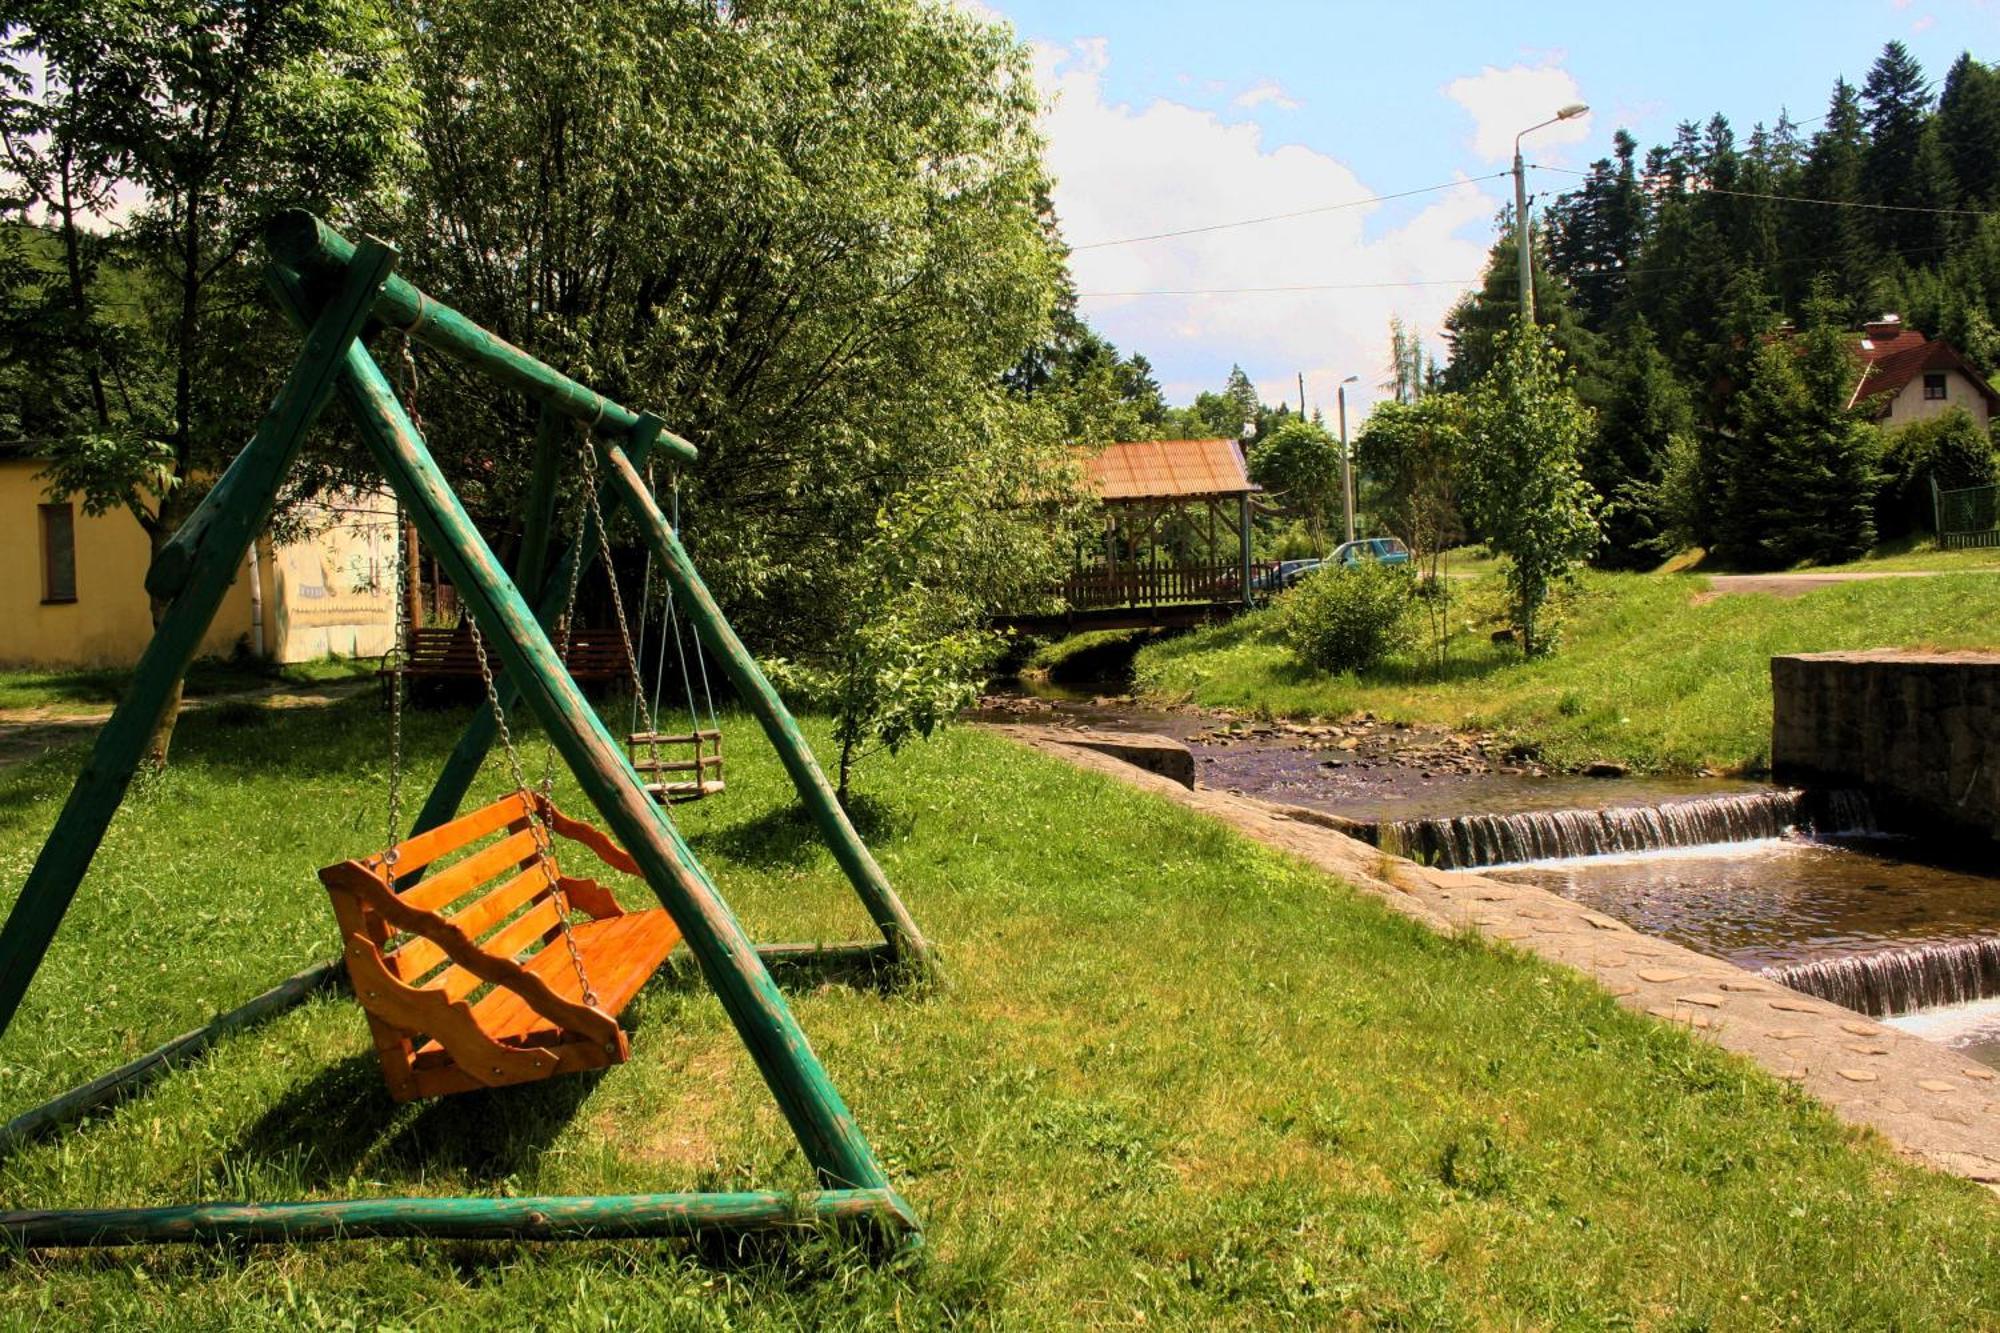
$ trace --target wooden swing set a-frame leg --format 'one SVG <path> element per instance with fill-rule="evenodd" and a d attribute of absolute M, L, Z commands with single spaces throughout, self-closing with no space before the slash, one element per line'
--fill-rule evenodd
<path fill-rule="evenodd" d="M 28 1247 L 220 1239 L 295 1241 L 362 1236 L 596 1238 L 680 1235 L 864 1218 L 914 1244 L 921 1232 L 802 1033 L 756 948 L 677 829 L 655 803 L 560 661 L 541 623 L 471 522 L 360 336 L 371 317 L 472 364 L 611 439 L 612 495 L 634 506 L 682 592 L 702 611 L 702 629 L 762 718 L 816 815 L 821 814 L 801 774 L 822 776 L 794 725 L 706 591 L 629 466 L 659 442 L 690 458 L 693 446 L 517 350 L 392 275 L 395 252 L 371 240 L 353 247 L 308 215 L 288 213 L 270 231 L 272 290 L 308 333 L 300 357 L 255 434 L 148 574 L 148 588 L 172 600 L 126 694 L 104 727 L 0 935 L 0 1034 L 11 1021 L 141 760 L 152 733 L 255 536 L 266 526 L 309 427 L 335 388 L 385 478 L 445 568 L 515 688 L 672 918 L 768 1085 L 823 1187 L 816 1194 L 708 1193 L 515 1199 L 389 1199 L 0 1213 L 0 1238 Z M 819 820 L 893 949 L 916 962 L 925 957 L 922 937 L 843 816 L 844 839 Z"/>

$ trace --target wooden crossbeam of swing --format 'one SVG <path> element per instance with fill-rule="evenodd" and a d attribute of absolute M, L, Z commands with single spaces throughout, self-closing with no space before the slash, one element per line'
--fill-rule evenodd
<path fill-rule="evenodd" d="M 566 416 L 589 424 L 597 431 L 624 439 L 638 428 L 642 416 L 591 389 L 516 347 L 402 279 L 391 277 L 374 300 L 373 314 L 384 323 L 527 394 Z M 272 257 L 310 281 L 345 271 L 356 247 L 308 211 L 283 211 L 266 229 L 265 240 Z M 655 445 L 687 463 L 699 456 L 694 444 L 662 428 Z"/>

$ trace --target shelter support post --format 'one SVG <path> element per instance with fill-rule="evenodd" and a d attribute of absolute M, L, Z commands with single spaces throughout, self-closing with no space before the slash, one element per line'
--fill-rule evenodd
<path fill-rule="evenodd" d="M 6 1030 L 67 911 L 181 678 L 190 664 L 249 548 L 269 520 L 308 429 L 327 401 L 348 355 L 359 351 L 356 341 L 397 261 L 393 249 L 366 240 L 356 248 L 336 296 L 311 323 L 304 348 L 255 434 L 184 526 L 187 539 L 178 546 L 172 601 L 134 670 L 131 683 L 101 731 L 0 933 L 0 1033 Z"/>
<path fill-rule="evenodd" d="M 578 782 L 673 918 L 817 1173 L 828 1188 L 887 1190 L 886 1176 L 745 933 L 683 839 L 654 805 L 617 745 L 556 656 L 553 645 L 465 511 L 371 356 L 361 346 L 348 346 L 340 391 L 361 438 L 460 591 L 461 599 Z M 295 275 L 281 274 L 278 284 L 287 307 L 302 318 L 308 307 Z"/>
<path fill-rule="evenodd" d="M 1249 494 L 1245 493 L 1238 497 L 1239 512 L 1238 517 L 1240 580 L 1240 598 L 1245 610 L 1249 608 L 1251 602 L 1252 580 L 1251 510 Z"/>
<path fill-rule="evenodd" d="M 928 943 L 848 818 L 787 707 L 724 616 L 630 457 L 614 441 L 597 441 L 611 488 L 630 506 L 641 531 L 663 569 L 675 595 L 689 611 L 704 644 L 722 662 L 738 694 L 756 716 L 816 824 L 870 914 L 899 959 L 927 968 L 932 964 Z"/>

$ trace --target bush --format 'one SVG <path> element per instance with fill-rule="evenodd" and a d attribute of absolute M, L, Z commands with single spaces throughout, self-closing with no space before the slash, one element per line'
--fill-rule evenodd
<path fill-rule="evenodd" d="M 1370 561 L 1348 566 L 1322 567 L 1282 596 L 1276 606 L 1282 639 L 1302 661 L 1327 672 L 1362 671 L 1389 654 L 1412 646 L 1418 629 L 1412 611 L 1417 582 L 1409 565 L 1385 565 Z"/>
<path fill-rule="evenodd" d="M 1930 529 L 1934 523 L 1931 482 L 1946 490 L 1994 483 L 1997 478 L 1993 441 L 1963 409 L 1954 407 L 1934 417 L 1906 425 L 1889 433 L 1881 460 L 1882 484 L 1876 507 L 1878 535 L 1884 540 Z"/>

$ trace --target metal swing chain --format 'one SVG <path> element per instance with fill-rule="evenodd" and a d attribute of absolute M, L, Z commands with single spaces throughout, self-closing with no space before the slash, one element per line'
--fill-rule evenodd
<path fill-rule="evenodd" d="M 391 671 L 388 829 L 387 846 L 382 858 L 392 888 L 396 880 L 394 869 L 399 859 L 403 718 L 406 690 L 406 672 L 414 630 L 408 612 L 408 560 L 406 516 L 399 501 L 393 513 L 396 596 L 394 615 L 396 634 L 389 653 L 394 662 Z M 417 372 L 408 331 L 400 333 L 396 390 L 419 436 L 423 432 L 416 404 Z"/>
<path fill-rule="evenodd" d="M 530 800 L 529 826 L 534 836 L 540 865 L 558 911 L 558 927 L 580 986 L 580 996 L 584 1004 L 595 1007 L 598 1001 L 573 936 L 570 919 L 571 907 L 554 866 L 551 833 L 542 802 Z M 476 618 L 466 617 L 488 703 L 494 717 L 499 738 L 518 792 L 532 796 L 534 789 L 529 786 L 498 694 L 494 676 Z"/>
<path fill-rule="evenodd" d="M 649 757 L 654 766 L 659 764 L 658 733 L 653 707 L 645 700 L 639 662 L 618 583 L 607 531 L 599 501 L 598 474 L 593 441 L 586 435 L 583 448 L 583 482 L 591 519 L 595 525 L 600 557 L 610 585 L 611 598 L 635 694 L 648 737 Z M 580 550 L 576 568 L 580 570 L 582 559 Z M 698 785 L 701 777 L 698 766 L 695 776 Z"/>

